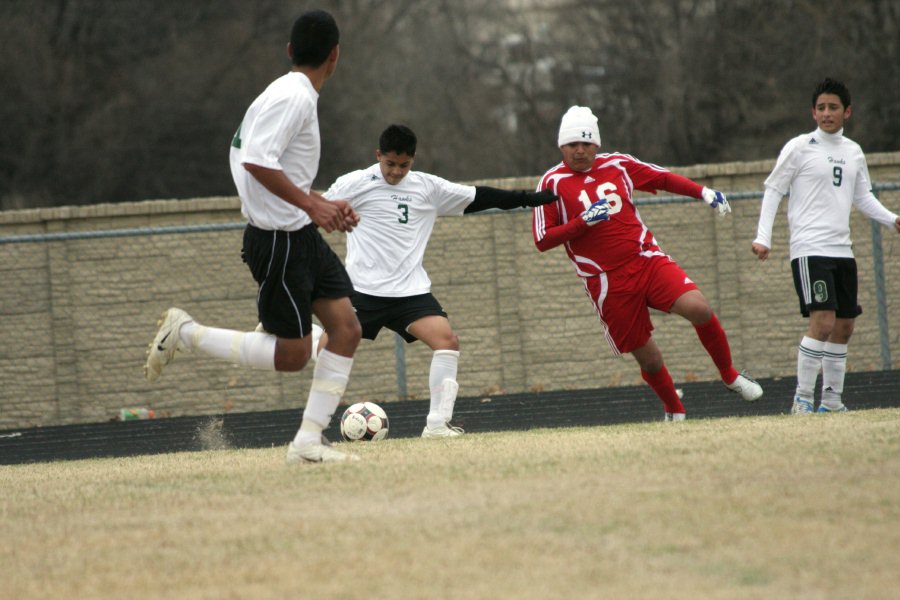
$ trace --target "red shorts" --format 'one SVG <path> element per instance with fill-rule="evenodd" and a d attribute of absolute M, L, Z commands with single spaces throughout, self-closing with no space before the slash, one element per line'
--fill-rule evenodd
<path fill-rule="evenodd" d="M 628 353 L 645 345 L 650 339 L 653 326 L 650 319 L 649 307 L 668 313 L 675 302 L 682 294 L 699 288 L 672 259 L 663 255 L 640 257 L 616 269 L 582 280 L 603 325 L 607 341 L 615 354 Z"/>

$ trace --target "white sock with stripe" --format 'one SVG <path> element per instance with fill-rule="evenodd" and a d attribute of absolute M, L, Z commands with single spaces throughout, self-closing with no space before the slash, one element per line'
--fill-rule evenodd
<path fill-rule="evenodd" d="M 318 352 L 318 348 L 321 338 L 324 333 L 324 329 L 320 326 L 313 322 L 311 325 L 312 346 L 311 355 L 311 361 L 317 361 L 319 350 Z"/>
<path fill-rule="evenodd" d="M 429 428 L 439 427 L 449 421 L 452 417 L 458 386 L 456 380 L 458 371 L 459 351 L 451 350 L 435 350 L 433 356 L 429 376 L 430 398 L 430 408 L 425 422 Z"/>
<path fill-rule="evenodd" d="M 804 336 L 798 348 L 797 373 L 797 384 L 796 395 L 811 402 L 814 396 L 815 386 L 819 371 L 822 366 L 822 359 L 825 342 Z"/>
<path fill-rule="evenodd" d="M 300 427 L 294 439 L 295 446 L 312 443 L 320 443 L 321 433 L 329 424 L 346 388 L 354 358 L 341 356 L 324 349 L 319 355 L 313 374 L 313 378 L 307 402 L 304 411 Z"/>
<path fill-rule="evenodd" d="M 228 361 L 232 363 L 256 369 L 275 371 L 274 363 L 276 336 L 267 333 L 247 332 L 209 327 L 204 326 L 192 321 L 183 325 L 179 332 L 180 340 L 189 351 L 198 350 L 208 355 Z"/>
<path fill-rule="evenodd" d="M 848 345 L 826 342 L 823 349 L 822 366 L 822 404 L 830 408 L 836 409 L 842 406 L 841 396 L 845 377 Z"/>

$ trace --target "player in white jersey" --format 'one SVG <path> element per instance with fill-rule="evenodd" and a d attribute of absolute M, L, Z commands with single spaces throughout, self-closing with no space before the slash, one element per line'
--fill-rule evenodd
<path fill-rule="evenodd" d="M 289 73 L 275 80 L 250 106 L 231 144 L 231 170 L 248 223 L 244 234 L 242 255 L 259 287 L 257 309 L 264 331 L 248 332 L 202 326 L 181 309 L 171 308 L 164 313 L 145 366 L 146 377 L 154 382 L 178 350 L 197 351 L 244 366 L 275 371 L 300 371 L 312 354 L 312 312 L 333 332 L 330 342 L 318 358 L 300 428 L 287 450 L 288 463 L 341 461 L 358 458 L 331 448 L 321 433 L 329 424 L 345 389 L 361 331 L 349 299 L 353 287 L 344 267 L 316 229 L 351 231 L 359 218 L 345 201 L 329 202 L 311 190 L 321 154 L 316 102 L 321 88 L 337 67 L 339 52 L 339 32 L 332 16 L 324 11 L 310 11 L 300 16 L 293 25 L 288 51 L 294 65 Z"/>
<path fill-rule="evenodd" d="M 430 174 L 412 170 L 417 142 L 415 134 L 406 126 L 392 124 L 381 133 L 374 166 L 340 176 L 324 195 L 328 198 L 345 198 L 360 216 L 359 225 L 347 239 L 347 268 L 355 289 L 352 300 L 362 327 L 362 337 L 374 340 L 382 327 L 395 331 L 409 343 L 420 339 L 434 351 L 429 373 L 430 405 L 422 438 L 456 437 L 463 432 L 460 428 L 450 425 L 458 389 L 459 339 L 452 329 L 446 313 L 431 292 L 431 282 L 423 266 L 424 253 L 438 216 L 461 215 L 492 208 L 507 209 L 538 206 L 556 199 L 551 192 L 508 191 L 484 186 L 459 185 Z"/>
<path fill-rule="evenodd" d="M 822 393 L 818 412 L 847 411 L 841 397 L 845 373 L 848 343 L 853 332 L 855 319 L 863 311 L 857 303 L 857 267 L 852 250 L 849 220 L 851 207 L 855 206 L 869 218 L 900 231 L 900 217 L 883 206 L 873 194 L 865 157 L 858 144 L 843 136 L 844 122 L 852 116 L 850 92 L 842 83 L 827 78 L 816 87 L 812 97 L 812 115 L 818 126 L 815 131 L 798 136 L 784 146 L 772 172 L 766 180 L 757 235 L 751 246 L 761 262 L 769 257 L 773 224 L 782 196 L 789 194 L 788 212 L 791 266 L 802 315 L 809 318 L 808 329 L 798 348 L 797 386 L 791 412 L 795 414 L 808 414 L 815 410 L 814 394 L 818 371 L 822 369 Z"/>

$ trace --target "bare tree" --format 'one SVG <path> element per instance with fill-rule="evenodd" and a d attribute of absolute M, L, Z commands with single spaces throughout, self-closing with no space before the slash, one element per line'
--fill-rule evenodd
<path fill-rule="evenodd" d="M 325 187 L 339 174 L 371 163 L 379 132 L 390 122 L 406 123 L 420 135 L 418 167 L 457 180 L 537 174 L 559 158 L 554 142 L 560 116 L 572 104 L 589 105 L 598 114 L 605 149 L 629 152 L 651 161 L 671 165 L 774 157 L 786 138 L 814 125 L 808 115 L 812 86 L 825 75 L 844 79 L 854 92 L 854 115 L 847 132 L 869 152 L 895 150 L 900 134 L 900 106 L 893 83 L 900 77 L 900 4 L 893 0 L 792 0 L 649 0 L 635 3 L 609 0 L 323 0 L 318 5 L 334 13 L 342 29 L 342 64 L 319 101 L 324 152 L 316 186 Z M 227 164 L 228 143 L 251 100 L 273 79 L 290 67 L 284 48 L 298 7 L 271 0 L 174 3 L 162 0 L 6 0 L 0 4 L 0 77 L 5 83 L 0 102 L 0 209 L 235 193 Z"/>

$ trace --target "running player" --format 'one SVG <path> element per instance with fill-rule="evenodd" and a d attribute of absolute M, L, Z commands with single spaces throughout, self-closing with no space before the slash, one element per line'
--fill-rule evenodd
<path fill-rule="evenodd" d="M 822 390 L 818 412 L 842 412 L 847 410 L 842 398 L 849 340 L 853 332 L 856 318 L 863 311 L 857 302 L 857 268 L 850 237 L 850 212 L 853 205 L 871 219 L 900 231 L 900 217 L 886 209 L 872 193 L 866 160 L 860 146 L 843 135 L 843 126 L 852 113 L 850 92 L 841 82 L 827 78 L 817 85 L 812 95 L 812 117 L 818 126 L 815 131 L 795 137 L 784 146 L 772 172 L 766 180 L 757 235 L 751 249 L 762 262 L 769 257 L 773 224 L 782 197 L 789 193 L 788 212 L 791 266 L 802 315 L 809 319 L 807 330 L 799 345 L 797 364 L 797 385 L 791 410 L 794 415 L 814 412 L 814 394 L 819 370 L 822 370 Z"/>
<path fill-rule="evenodd" d="M 242 255 L 259 287 L 258 315 L 265 332 L 243 332 L 202 326 L 180 308 L 170 308 L 163 315 L 157 335 L 150 346 L 144 374 L 154 382 L 178 350 L 198 351 L 231 362 L 254 368 L 279 371 L 300 371 L 312 355 L 311 332 L 312 312 L 328 327 L 333 336 L 318 358 L 300 428 L 287 450 L 287 463 L 343 461 L 359 457 L 339 452 L 326 443 L 322 431 L 328 426 L 345 389 L 361 333 L 349 299 L 353 287 L 343 265 L 318 232 L 317 225 L 328 231 L 351 231 L 359 219 L 345 201 L 327 201 L 310 189 L 319 165 L 320 139 L 317 112 L 318 93 L 337 67 L 339 52 L 339 30 L 332 16 L 325 11 L 309 11 L 295 21 L 287 51 L 294 65 L 289 73 L 275 80 L 249 107 L 231 145 L 231 170 L 248 224 L 244 233 Z"/>
<path fill-rule="evenodd" d="M 723 216 L 731 211 L 723 193 L 702 186 L 686 178 L 625 154 L 600 154 L 600 136 L 596 118 L 588 107 L 573 106 L 563 115 L 557 142 L 564 160 L 541 177 L 538 190 L 551 190 L 560 200 L 534 209 L 533 233 L 536 246 L 542 252 L 563 244 L 600 319 L 608 343 L 614 354 L 631 353 L 639 364 L 642 376 L 662 401 L 667 421 L 684 420 L 685 409 L 663 360 L 662 354 L 651 334 L 653 329 L 648 307 L 680 315 L 692 323 L 701 342 L 714 362 L 726 387 L 748 401 L 757 400 L 764 392 L 759 384 L 734 368 L 726 334 L 702 293 L 674 260 L 661 251 L 654 237 L 642 220 L 632 200 L 632 191 L 637 189 L 654 193 L 658 190 L 702 199 Z"/>

